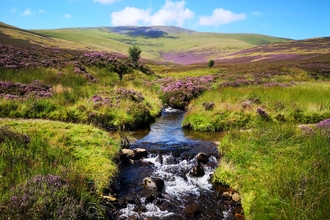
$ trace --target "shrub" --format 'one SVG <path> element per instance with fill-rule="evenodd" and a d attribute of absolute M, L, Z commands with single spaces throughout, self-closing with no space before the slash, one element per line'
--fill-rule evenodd
<path fill-rule="evenodd" d="M 140 55 L 142 51 L 138 46 L 132 46 L 134 47 L 130 47 L 128 51 L 130 59 L 134 62 L 137 63 L 139 61 L 140 57 Z"/>
<path fill-rule="evenodd" d="M 208 67 L 213 67 L 214 65 L 214 59 L 213 61 L 212 59 L 208 61 Z"/>
<path fill-rule="evenodd" d="M 122 79 L 125 74 L 129 74 L 133 72 L 133 69 L 127 64 L 123 62 L 118 62 L 113 69 L 113 71 L 117 73 L 119 77 L 120 80 L 122 80 Z"/>

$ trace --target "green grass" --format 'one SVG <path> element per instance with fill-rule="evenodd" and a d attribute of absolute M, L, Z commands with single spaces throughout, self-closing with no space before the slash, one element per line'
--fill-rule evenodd
<path fill-rule="evenodd" d="M 258 127 L 248 132 L 229 132 L 221 142 L 219 149 L 224 155 L 219 164 L 214 176 L 215 181 L 227 184 L 240 192 L 245 215 L 247 219 L 326 219 L 330 210 L 329 207 L 330 192 L 329 183 L 329 162 L 330 155 L 329 136 L 325 136 L 318 132 L 308 135 L 299 130 L 297 126 L 290 124 L 280 125 L 272 123 L 260 123 Z"/>
<path fill-rule="evenodd" d="M 115 158 L 120 148 L 119 142 L 112 137 L 106 132 L 92 126 L 41 120 L 0 119 L 0 127 L 6 126 L 7 129 L 18 134 L 24 134 L 30 136 L 30 143 L 25 144 L 15 139 L 3 139 L 0 144 L 0 218 L 6 219 L 11 218 L 23 219 L 27 218 L 44 219 L 73 218 L 91 219 L 95 219 L 104 215 L 104 209 L 100 205 L 100 195 L 105 187 L 109 187 L 110 181 L 118 173 L 118 168 L 115 162 Z M 54 177 L 62 178 L 59 185 L 48 184 Z M 42 181 L 43 186 L 34 183 L 42 178 L 48 178 L 47 182 Z"/>
<path fill-rule="evenodd" d="M 90 180 L 93 180 L 99 191 L 109 184 L 109 180 L 117 171 L 117 167 L 113 160 L 119 149 L 119 145 L 114 139 L 110 137 L 108 133 L 92 126 L 66 123 L 43 120 L 27 120 L 1 119 L 0 126 L 8 126 L 11 130 L 31 136 L 31 142 L 26 149 L 17 149 L 16 153 L 18 158 L 15 159 L 15 164 L 10 172 L 6 172 L 7 166 L 2 167 L 1 173 L 6 176 L 3 182 L 5 188 L 10 187 L 9 183 L 13 184 L 17 184 L 22 182 L 28 178 L 37 174 L 57 174 L 66 177 L 71 176 L 70 172 L 74 172 Z M 2 160 L 2 165 L 6 165 L 8 161 Z M 18 159 L 24 157 L 23 162 Z M 22 164 L 17 164 L 16 162 L 22 162 Z"/>
<path fill-rule="evenodd" d="M 14 196 L 23 196 L 21 189 L 28 188 L 29 182 L 49 174 L 59 176 L 68 184 L 53 197 L 66 203 L 50 203 L 67 210 L 66 204 L 71 204 L 65 198 L 84 203 L 85 210 L 91 209 L 100 210 L 99 200 L 91 186 L 96 186 L 99 192 L 108 185 L 118 170 L 114 159 L 120 148 L 114 134 L 110 135 L 106 130 L 134 129 L 147 124 L 159 115 L 162 106 L 160 84 L 156 82 L 159 77 L 172 77 L 178 80 L 188 76 L 197 77 L 214 74 L 218 77 L 212 88 L 190 102 L 183 122 L 183 126 L 202 131 L 226 131 L 225 137 L 221 142 L 219 149 L 223 156 L 214 175 L 214 181 L 227 184 L 240 192 L 245 215 L 247 219 L 326 219 L 329 212 L 329 174 L 330 154 L 329 137 L 317 131 L 306 133 L 299 129 L 299 125 L 316 123 L 330 117 L 330 89 L 329 82 L 320 80 L 315 81 L 310 78 L 311 73 L 292 63 L 215 64 L 214 68 L 209 68 L 204 64 L 186 66 L 158 64 L 154 63 L 150 65 L 157 75 L 148 76 L 136 70 L 133 74 L 125 75 L 121 82 L 118 75 L 108 69 L 94 66 L 85 66 L 87 72 L 96 77 L 98 82 L 91 83 L 81 75 L 74 73 L 74 64 L 69 64 L 61 69 L 41 68 L 15 70 L 1 69 L 0 80 L 29 84 L 37 80 L 52 87 L 53 96 L 49 98 L 25 98 L 14 100 L 0 99 L 0 126 L 6 125 L 13 131 L 29 135 L 32 141 L 26 145 L 10 140 L 0 142 L 0 218 L 18 216 L 15 208 L 4 209 Z M 125 54 L 131 45 L 138 45 L 143 50 L 142 57 L 156 59 L 160 58 L 160 52 L 189 52 L 198 53 L 211 50 L 224 55 L 268 42 L 274 42 L 281 39 L 259 35 L 202 33 L 171 35 L 159 38 L 132 37 L 108 32 L 105 28 L 93 29 L 73 29 L 26 31 L 0 24 L 1 35 L 7 43 L 25 45 L 29 44 L 28 40 L 36 44 L 80 49 L 114 51 Z M 268 87 L 260 85 L 241 86 L 237 88 L 217 86 L 224 82 L 234 82 L 239 79 L 252 81 L 261 78 L 265 82 L 289 83 L 296 82 L 292 87 Z M 138 101 L 128 97 L 122 98 L 116 91 L 120 88 L 141 93 L 144 99 Z M 39 196 L 33 206 L 37 209 L 48 206 L 48 200 L 42 197 L 43 190 L 35 188 Z M 90 100 L 95 95 L 111 98 L 113 105 L 99 105 Z M 265 119 L 256 113 L 257 108 L 262 108 L 270 115 Z M 206 110 L 202 103 L 214 103 L 214 108 Z M 323 55 L 323 62 L 328 62 L 328 55 Z M 21 217 L 35 218 L 33 210 L 32 214 Z M 1 215 L 4 210 L 8 211 L 8 215 Z M 52 190 L 45 187 L 48 194 Z M 290 52 L 296 48 L 289 48 Z"/>
<path fill-rule="evenodd" d="M 126 129 L 133 129 L 151 121 L 158 115 L 161 109 L 161 104 L 157 94 L 158 91 L 144 85 L 145 80 L 152 80 L 154 76 L 147 76 L 137 71 L 130 75 L 125 76 L 123 81 L 119 81 L 118 75 L 104 68 L 87 67 L 87 71 L 99 79 L 99 83 L 91 83 L 81 76 L 73 73 L 73 67 L 69 66 L 64 69 L 62 76 L 58 76 L 55 70 L 42 68 L 25 70 L 4 70 L 0 80 L 5 81 L 18 82 L 28 84 L 36 80 L 52 86 L 53 97 L 40 99 L 31 98 L 27 98 L 23 100 L 12 100 L 0 99 L 0 116 L 14 118 L 46 119 L 67 122 L 90 124 L 107 129 L 118 129 L 118 127 L 123 125 Z M 125 98 L 117 98 L 116 91 L 119 88 L 126 88 L 141 92 L 145 98 L 141 103 Z M 95 106 L 91 100 L 94 95 L 100 95 L 104 97 L 110 97 L 113 101 L 113 105 L 109 106 L 105 105 L 101 107 Z"/>
<path fill-rule="evenodd" d="M 330 117 L 330 100 L 326 97 L 330 97 L 330 88 L 327 82 L 321 83 L 303 83 L 290 87 L 275 87 L 253 86 L 234 88 L 221 88 L 214 90 L 208 91 L 190 103 L 189 109 L 183 122 L 184 126 L 190 127 L 196 130 L 220 131 L 227 130 L 234 128 L 243 128 L 247 129 L 256 127 L 258 121 L 263 120 L 256 112 L 257 108 L 263 108 L 270 116 L 268 120 L 280 123 L 290 122 L 307 124 L 312 123 L 316 123 L 322 120 Z M 204 102 L 212 102 L 216 105 L 213 110 L 205 110 L 202 104 Z M 251 102 L 245 107 L 244 103 L 256 98 L 260 101 L 256 103 Z"/>
<path fill-rule="evenodd" d="M 143 58 L 150 59 L 159 59 L 162 53 L 172 52 L 175 53 L 202 53 L 206 51 L 210 51 L 213 53 L 217 53 L 217 56 L 229 54 L 235 52 L 265 43 L 269 43 L 281 41 L 285 41 L 285 39 L 255 34 L 227 34 L 205 33 L 197 33 L 184 34 L 186 33 L 169 35 L 158 38 L 149 38 L 141 36 L 135 37 L 114 33 L 109 31 L 105 28 L 99 27 L 101 28 L 78 28 L 49 30 L 36 30 L 33 32 L 40 34 L 78 43 L 95 49 L 117 52 L 123 54 L 127 54 L 127 51 L 130 46 L 135 45 L 139 46 L 143 51 L 141 55 Z"/>

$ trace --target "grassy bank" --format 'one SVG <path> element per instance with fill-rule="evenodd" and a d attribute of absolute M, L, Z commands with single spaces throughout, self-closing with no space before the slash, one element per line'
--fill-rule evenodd
<path fill-rule="evenodd" d="M 109 180 L 117 173 L 117 167 L 113 160 L 120 148 L 119 144 L 110 137 L 108 133 L 92 126 L 49 121 L 39 120 L 23 120 L 1 119 L 0 123 L 1 129 L 0 156 L 1 189 L 0 198 L 1 208 L 1 218 L 13 217 L 18 218 L 60 218 L 62 213 L 56 213 L 62 209 L 68 213 L 63 213 L 62 217 L 75 216 L 94 219 L 98 215 L 102 216 L 102 209 L 99 205 L 99 197 L 93 193 L 109 185 Z M 24 135 L 28 141 L 21 141 L 19 137 Z"/>
<path fill-rule="evenodd" d="M 34 68 L 26 70 L 3 70 L 0 79 L 4 84 L 1 92 L 4 96 L 0 101 L 0 117 L 55 120 L 64 122 L 90 124 L 109 130 L 116 129 L 123 126 L 127 129 L 134 129 L 153 120 L 159 113 L 161 109 L 161 104 L 158 98 L 157 93 L 153 88 L 144 84 L 146 80 L 152 80 L 153 76 L 148 76 L 137 71 L 134 74 L 125 76 L 123 81 L 119 81 L 118 75 L 105 68 L 93 67 L 87 68 L 88 73 L 97 79 L 97 81 L 91 82 L 82 74 L 74 72 L 75 67 L 69 65 L 61 73 L 54 69 Z M 37 98 L 34 91 L 23 92 L 22 90 L 27 88 L 43 90 Z M 24 84 L 18 86 L 17 83 Z M 50 89 L 43 89 L 46 87 Z"/>
<path fill-rule="evenodd" d="M 289 123 L 303 124 L 316 123 L 322 120 L 330 117 L 330 102 L 328 98 L 330 95 L 330 87 L 328 82 L 305 82 L 288 86 L 245 86 L 237 88 L 229 87 L 221 87 L 215 90 L 208 91 L 190 103 L 189 109 L 183 122 L 184 126 L 189 127 L 195 130 L 210 131 L 220 131 L 229 130 L 235 128 L 244 129 L 248 129 L 257 127 L 259 121 L 272 121 L 280 124 Z M 205 103 L 213 103 L 214 105 L 211 110 L 205 107 Z"/>
<path fill-rule="evenodd" d="M 222 141 L 219 149 L 224 152 L 224 156 L 221 160 L 214 176 L 215 181 L 228 184 L 241 193 L 245 215 L 247 219 L 326 219 L 330 211 L 329 206 L 330 197 L 329 178 L 330 177 L 329 168 L 330 160 L 329 131 L 321 131 L 309 129 L 300 129 L 295 125 L 289 124 L 281 125 L 274 123 L 260 123 L 259 126 L 251 131 L 245 132 L 233 131 L 228 133 Z"/>

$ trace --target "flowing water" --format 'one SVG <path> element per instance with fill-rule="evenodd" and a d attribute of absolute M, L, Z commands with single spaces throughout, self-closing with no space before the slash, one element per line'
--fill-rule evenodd
<path fill-rule="evenodd" d="M 223 202 L 218 193 L 216 187 L 211 182 L 212 175 L 217 165 L 218 159 L 217 145 L 213 143 L 221 138 L 221 133 L 209 133 L 195 132 L 188 130 L 182 129 L 181 124 L 183 118 L 184 112 L 172 109 L 165 109 L 159 119 L 151 125 L 150 129 L 142 130 L 134 134 L 137 140 L 132 148 L 143 148 L 148 150 L 148 157 L 141 160 L 134 161 L 134 163 L 125 164 L 120 167 L 120 174 L 114 187 L 118 192 L 117 196 L 121 202 L 121 208 L 117 211 L 115 219 L 233 219 L 233 214 L 230 205 L 222 204 Z M 161 192 L 152 194 L 144 188 L 142 182 L 145 177 L 158 178 L 164 181 L 164 187 Z M 190 171 L 199 164 L 195 155 L 203 151 L 209 158 L 208 162 L 202 165 L 205 174 L 201 177 L 197 177 L 190 175 Z"/>

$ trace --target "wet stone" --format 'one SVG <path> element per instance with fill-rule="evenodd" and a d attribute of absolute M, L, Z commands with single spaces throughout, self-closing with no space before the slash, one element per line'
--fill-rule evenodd
<path fill-rule="evenodd" d="M 205 175 L 205 172 L 202 165 L 200 164 L 199 164 L 192 168 L 191 172 L 190 170 L 190 175 L 196 177 L 201 177 Z"/>
<path fill-rule="evenodd" d="M 162 191 L 164 186 L 164 181 L 159 178 L 155 178 L 147 177 L 145 179 L 144 177 L 143 183 L 146 188 L 150 190 L 155 190 Z"/>
<path fill-rule="evenodd" d="M 232 196 L 232 200 L 236 202 L 239 202 L 241 199 L 240 195 L 238 193 L 234 193 Z"/>
<path fill-rule="evenodd" d="M 197 157 L 197 161 L 200 163 L 206 164 L 209 160 L 209 159 L 207 155 L 204 153 L 202 152 L 198 154 Z"/>
<path fill-rule="evenodd" d="M 195 217 L 199 216 L 202 212 L 198 204 L 194 203 L 190 203 L 192 204 L 187 204 L 185 207 L 185 211 L 187 215 L 188 218 L 189 216 L 192 217 L 192 216 Z"/>

